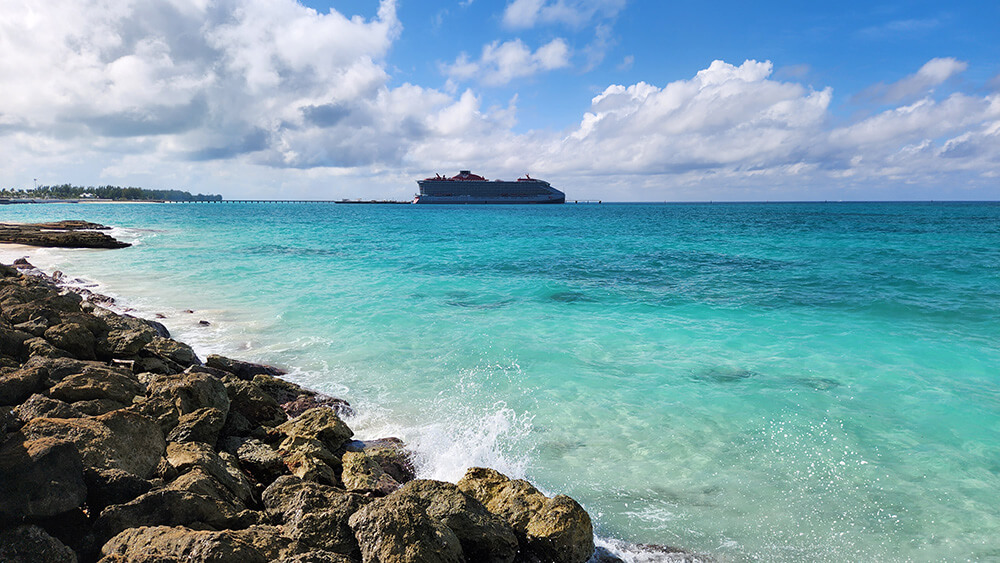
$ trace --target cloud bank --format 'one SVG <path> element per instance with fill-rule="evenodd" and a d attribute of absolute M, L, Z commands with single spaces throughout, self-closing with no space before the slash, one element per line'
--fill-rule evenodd
<path fill-rule="evenodd" d="M 21 187 L 33 177 L 58 176 L 50 181 L 129 183 L 224 193 L 228 196 L 323 197 L 409 195 L 416 176 L 470 167 L 500 178 L 527 172 L 572 185 L 579 197 L 605 197 L 609 189 L 622 199 L 708 199 L 706 193 L 736 199 L 767 186 L 831 186 L 872 199 L 884 183 L 994 190 L 1000 163 L 1000 93 L 935 95 L 934 88 L 964 71 L 968 64 L 951 58 L 933 58 L 910 76 L 878 90 L 889 108 L 845 122 L 832 114 L 834 91 L 775 78 L 771 62 L 748 60 L 737 65 L 716 60 L 692 77 L 658 84 L 654 81 L 605 86 L 575 123 L 560 131 L 517 132 L 517 97 L 503 107 L 485 107 L 475 90 L 445 91 L 414 84 L 391 85 L 386 55 L 403 30 L 392 0 L 383 0 L 374 18 L 317 12 L 290 0 L 178 0 L 150 3 L 60 1 L 6 6 L 0 26 L 0 116 L 0 184 Z M 453 77 L 489 85 L 568 66 L 570 51 L 565 41 L 555 39 L 533 50 L 519 40 L 489 44 L 476 61 L 461 56 L 445 69 Z M 622 7 L 620 2 L 514 1 L 504 15 L 517 11 L 523 26 L 557 20 L 570 25 Z"/>

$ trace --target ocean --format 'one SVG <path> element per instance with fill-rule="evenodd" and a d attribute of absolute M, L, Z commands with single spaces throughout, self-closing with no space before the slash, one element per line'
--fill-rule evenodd
<path fill-rule="evenodd" d="M 113 235 L 136 245 L 123 251 L 3 248 L 3 261 L 26 255 L 36 265 L 118 298 L 119 306 L 162 319 L 176 338 L 191 343 L 202 357 L 210 353 L 283 366 L 293 380 L 350 401 L 359 414 L 347 421 L 361 439 L 398 435 L 417 451 L 420 476 L 454 481 L 470 466 L 485 465 L 530 480 L 547 493 L 567 493 L 589 510 L 603 545 L 666 543 L 730 561 L 1000 561 L 1000 203 L 569 204 L 560 206 L 430 206 L 269 203 L 207 204 L 66 204 L 1 206 L 0 221 L 89 220 L 115 226 Z"/>

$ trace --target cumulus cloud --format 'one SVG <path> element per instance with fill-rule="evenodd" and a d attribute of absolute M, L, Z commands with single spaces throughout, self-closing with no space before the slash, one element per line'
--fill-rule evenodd
<path fill-rule="evenodd" d="M 504 42 L 495 41 L 483 47 L 480 59 L 473 61 L 464 53 L 459 56 L 454 63 L 444 66 L 442 70 L 452 79 L 465 80 L 474 79 L 484 84 L 494 86 L 506 84 L 514 79 L 569 66 L 570 50 L 564 39 L 556 38 L 532 52 L 520 39 Z"/>
<path fill-rule="evenodd" d="M 503 16 L 504 25 L 514 28 L 529 28 L 544 24 L 562 24 L 577 28 L 582 27 L 597 17 L 608 18 L 613 17 L 625 7 L 625 0 L 513 0 L 507 4 Z"/>

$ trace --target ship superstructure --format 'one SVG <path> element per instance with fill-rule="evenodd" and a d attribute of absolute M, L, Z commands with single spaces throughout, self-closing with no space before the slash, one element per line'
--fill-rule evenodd
<path fill-rule="evenodd" d="M 526 176 L 515 181 L 489 180 L 468 170 L 461 170 L 459 174 L 450 178 L 439 175 L 418 181 L 419 191 L 413 203 L 462 204 L 518 204 L 565 203 L 565 194 L 551 186 L 548 182 Z"/>

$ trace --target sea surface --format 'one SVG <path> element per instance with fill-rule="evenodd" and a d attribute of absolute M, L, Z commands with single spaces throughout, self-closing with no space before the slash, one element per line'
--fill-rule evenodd
<path fill-rule="evenodd" d="M 468 466 L 485 465 L 577 499 L 593 515 L 601 541 L 619 550 L 622 542 L 677 545 L 727 561 L 1000 561 L 1000 204 L 987 203 L 615 204 L 546 206 L 442 206 L 216 203 L 212 204 L 86 204 L 1 206 L 0 221 L 84 219 L 116 226 L 113 234 L 136 245 L 114 251 L 5 248 L 3 261 L 26 255 L 38 266 L 117 297 L 120 305 L 150 316 L 159 313 L 176 338 L 192 343 L 202 357 L 211 352 L 284 366 L 296 381 L 349 400 L 359 413 L 348 422 L 362 439 L 398 435 L 417 450 L 421 477 L 458 480 Z"/>

